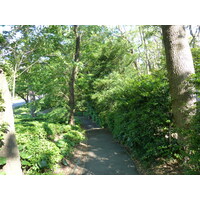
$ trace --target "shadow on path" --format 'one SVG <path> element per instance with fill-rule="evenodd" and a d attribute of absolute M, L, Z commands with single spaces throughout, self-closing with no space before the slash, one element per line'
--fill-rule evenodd
<path fill-rule="evenodd" d="M 139 174 L 136 169 L 134 164 L 130 157 L 126 152 L 119 144 L 114 141 L 112 135 L 106 129 L 102 128 L 100 128 L 94 123 L 90 120 L 85 117 L 80 117 L 80 118 L 82 125 L 86 130 L 88 140 L 87 141 L 88 148 L 87 151 L 87 157 L 85 161 L 85 175 L 137 175 Z"/>

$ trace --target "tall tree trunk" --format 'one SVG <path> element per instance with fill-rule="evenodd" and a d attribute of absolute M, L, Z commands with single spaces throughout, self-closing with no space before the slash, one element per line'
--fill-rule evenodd
<path fill-rule="evenodd" d="M 191 118 L 195 113 L 195 107 L 196 97 L 194 94 L 195 90 L 194 86 L 189 83 L 188 79 L 191 75 L 195 73 L 192 56 L 188 41 L 186 37 L 186 33 L 183 26 L 171 25 L 162 25 L 163 36 L 163 40 L 165 48 L 168 76 L 169 80 L 170 92 L 172 100 L 172 111 L 174 119 L 175 126 L 179 128 L 188 128 L 190 124 Z"/>
<path fill-rule="evenodd" d="M 74 121 L 75 107 L 75 87 L 76 77 L 78 73 L 78 67 L 76 63 L 77 62 L 79 62 L 80 54 L 80 34 L 78 32 L 78 25 L 74 25 L 74 31 L 76 40 L 75 55 L 74 57 L 75 65 L 73 65 L 72 71 L 69 84 L 69 93 L 70 91 L 69 98 L 69 103 L 70 111 L 69 122 L 67 122 L 71 125 L 74 125 Z"/>
<path fill-rule="evenodd" d="M 137 60 L 137 57 L 133 62 L 133 64 L 136 70 L 139 72 L 139 64 Z M 130 49 L 130 53 L 134 56 L 134 50 L 132 49 Z"/>
<path fill-rule="evenodd" d="M 12 95 L 12 101 L 14 101 L 15 95 L 16 81 L 17 65 L 18 64 L 15 64 L 13 78 L 13 82 Z"/>
<path fill-rule="evenodd" d="M 136 59 L 134 62 L 133 60 L 133 63 L 135 67 L 136 70 L 139 71 L 138 63 Z"/>
<path fill-rule="evenodd" d="M 2 97 L 4 101 L 3 107 L 4 105 L 5 109 L 3 112 L 0 112 L 0 124 L 5 123 L 8 125 L 7 130 L 5 134 L 4 140 L 4 144 L 0 152 L 0 157 L 5 157 L 6 159 L 6 164 L 3 169 L 3 170 L 6 174 L 7 175 L 22 175 L 21 163 L 20 160 L 19 151 L 16 142 L 15 134 L 14 119 L 12 107 L 12 103 L 10 91 L 9 92 L 8 86 L 5 75 L 4 75 L 2 70 L 0 70 L 0 89 L 2 93 Z"/>
<path fill-rule="evenodd" d="M 32 117 L 36 117 L 36 113 L 34 112 L 36 112 L 35 101 L 36 100 L 35 93 L 34 91 L 30 90 L 29 93 L 31 105 L 30 103 L 30 112 Z"/>
<path fill-rule="evenodd" d="M 14 68 L 13 77 L 13 81 L 12 96 L 12 100 L 13 102 L 15 97 L 16 83 L 17 71 L 21 64 L 23 60 L 24 56 L 24 53 L 21 57 L 19 63 L 17 63 L 17 59 L 15 54 L 14 52 L 14 56 L 16 61 Z"/>
<path fill-rule="evenodd" d="M 152 69 L 151 63 L 149 57 L 148 50 L 145 37 L 144 34 L 143 30 L 142 32 L 140 25 L 139 28 L 139 29 L 141 40 L 141 41 L 144 45 L 144 49 L 145 53 L 144 51 L 146 59 L 145 61 L 146 63 L 147 74 L 151 74 L 150 73 Z"/>

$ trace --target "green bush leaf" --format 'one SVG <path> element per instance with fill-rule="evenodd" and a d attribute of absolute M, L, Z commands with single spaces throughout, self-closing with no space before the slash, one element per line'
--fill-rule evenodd
<path fill-rule="evenodd" d="M 62 162 L 63 165 L 68 166 L 69 165 L 65 159 L 63 159 Z"/>
<path fill-rule="evenodd" d="M 20 163 L 23 165 L 27 166 L 31 166 L 31 163 L 25 160 L 24 160 Z"/>
<path fill-rule="evenodd" d="M 46 160 L 41 160 L 38 164 L 40 168 L 44 168 L 48 167 L 48 164 Z"/>
<path fill-rule="evenodd" d="M 6 163 L 6 158 L 4 157 L 0 157 L 0 165 L 5 165 Z"/>
<path fill-rule="evenodd" d="M 33 156 L 25 152 L 21 152 L 20 154 L 21 158 L 26 159 L 32 158 L 30 157 Z"/>

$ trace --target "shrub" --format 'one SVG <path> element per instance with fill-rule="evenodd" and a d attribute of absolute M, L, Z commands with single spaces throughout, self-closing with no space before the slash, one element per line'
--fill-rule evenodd
<path fill-rule="evenodd" d="M 54 170 L 56 166 L 56 164 L 63 158 L 60 154 L 60 150 L 54 143 L 49 141 L 44 138 L 38 138 L 37 136 L 33 136 L 29 133 L 19 134 L 21 135 L 17 139 L 19 145 L 20 155 L 22 159 L 22 166 L 27 172 L 27 174 L 33 174 L 36 172 L 44 172 L 45 169 L 49 169 Z"/>
<path fill-rule="evenodd" d="M 84 133 L 79 126 L 73 126 L 62 124 L 56 123 L 52 123 L 45 120 L 46 118 L 45 116 L 38 118 L 31 118 L 31 116 L 27 114 L 29 108 L 18 108 L 15 110 L 15 114 L 18 113 L 15 119 L 16 123 L 16 136 L 21 158 L 22 164 L 25 174 L 52 174 L 54 170 L 61 161 L 63 157 L 69 157 L 73 151 L 74 147 L 82 140 L 84 139 Z"/>
<path fill-rule="evenodd" d="M 52 110 L 52 111 L 47 114 L 47 119 L 49 122 L 60 123 L 65 123 L 67 122 L 69 118 L 69 114 L 68 110 L 60 107 L 61 108 L 56 108 Z"/>
<path fill-rule="evenodd" d="M 2 95 L 0 90 L 0 112 L 4 111 L 4 107 L 2 105 L 4 102 L 3 98 L 2 100 Z"/>
<path fill-rule="evenodd" d="M 186 138 L 187 136 L 187 147 L 185 148 L 186 150 L 184 153 L 185 158 L 187 158 L 187 161 L 186 159 L 184 165 L 185 169 L 185 173 L 188 174 L 200 174 L 200 135 L 200 123 L 199 125 L 200 117 L 200 104 L 198 101 L 197 106 L 197 112 L 193 119 L 192 124 L 190 128 L 190 130 L 186 130 L 185 133 Z"/>
<path fill-rule="evenodd" d="M 8 124 L 4 122 L 5 123 L 0 124 L 0 148 L 3 146 L 4 142 L 3 143 L 5 133 L 7 132 L 8 128 Z"/>
<path fill-rule="evenodd" d="M 118 79 L 113 77 L 108 77 L 95 83 L 96 93 L 92 97 L 92 106 L 95 107 L 102 124 L 110 129 L 117 140 L 124 145 L 138 158 L 142 161 L 148 163 L 152 163 L 158 158 L 162 157 L 164 158 L 172 156 L 176 153 L 179 154 L 179 147 L 176 140 L 173 137 L 171 143 L 167 138 L 171 129 L 172 123 L 171 125 L 172 117 L 171 119 L 169 89 L 168 82 L 163 73 L 158 71 L 148 75 L 137 75 L 133 78 L 126 77 L 126 78 L 117 75 Z M 103 90 L 99 90 L 99 88 L 103 88 Z"/>

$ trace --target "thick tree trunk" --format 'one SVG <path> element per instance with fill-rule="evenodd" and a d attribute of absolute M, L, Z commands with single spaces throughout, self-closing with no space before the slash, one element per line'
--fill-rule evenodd
<path fill-rule="evenodd" d="M 69 85 L 69 93 L 70 91 L 69 98 L 69 103 L 70 111 L 69 122 L 67 122 L 71 125 L 74 125 L 74 121 L 75 107 L 75 87 L 76 77 L 78 73 L 78 66 L 76 64 L 79 60 L 80 54 L 80 36 L 77 31 L 78 27 L 78 25 L 74 25 L 74 31 L 76 39 L 76 44 L 74 60 L 75 62 L 75 65 L 73 66 L 70 80 Z"/>
<path fill-rule="evenodd" d="M 21 163 L 20 160 L 19 151 L 16 142 L 15 134 L 14 119 L 12 107 L 12 103 L 11 96 L 5 76 L 1 70 L 0 75 L 0 89 L 2 93 L 2 97 L 4 101 L 3 107 L 4 105 L 5 109 L 3 112 L 0 112 L 0 123 L 6 123 L 8 126 L 4 139 L 4 144 L 0 152 L 0 157 L 6 157 L 6 164 L 3 169 L 3 170 L 6 174 L 7 175 L 22 175 Z"/>
<path fill-rule="evenodd" d="M 191 75 L 195 73 L 194 68 L 192 56 L 188 41 L 186 37 L 186 34 L 183 26 L 164 25 L 162 26 L 163 36 L 163 40 L 165 48 L 167 65 L 168 76 L 169 80 L 170 92 L 172 100 L 172 111 L 174 119 L 175 126 L 179 128 L 188 128 L 190 124 L 191 118 L 195 113 L 195 109 L 196 95 L 194 95 L 195 89 L 189 82 L 188 79 Z"/>

